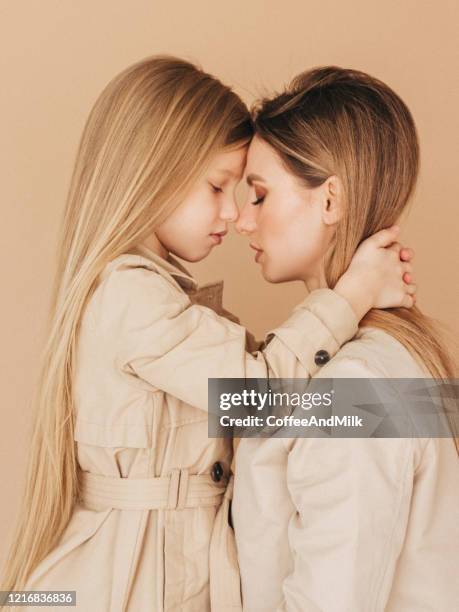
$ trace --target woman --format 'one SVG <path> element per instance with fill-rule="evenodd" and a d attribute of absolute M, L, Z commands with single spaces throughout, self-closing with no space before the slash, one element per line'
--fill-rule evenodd
<path fill-rule="evenodd" d="M 453 439 L 391 439 L 258 438 L 241 440 L 236 456 L 235 486 L 232 510 L 242 581 L 244 610 L 302 612 L 439 611 L 456 609 L 459 599 L 457 572 L 459 565 L 459 476 L 457 451 Z M 273 283 L 302 279 L 309 288 L 333 287 L 361 240 L 378 229 L 398 220 L 413 190 L 418 172 L 418 143 L 414 122 L 405 104 L 386 84 L 359 71 L 327 67 L 304 72 L 294 79 L 285 92 L 258 105 L 255 115 L 255 136 L 250 146 L 246 170 L 252 196 L 239 216 L 238 229 L 249 235 L 264 277 Z M 454 375 L 453 366 L 430 320 L 417 307 L 410 309 L 371 310 L 361 321 L 358 334 L 314 375 L 319 378 L 432 377 L 444 379 Z"/>
<path fill-rule="evenodd" d="M 112 80 L 98 98 L 85 127 L 76 160 L 63 225 L 47 347 L 44 352 L 24 503 L 7 568 L 3 590 L 76 590 L 77 609 L 112 612 L 119 610 L 223 610 L 240 606 L 239 578 L 228 514 L 232 441 L 207 438 L 207 386 L 209 377 L 266 376 L 266 362 L 282 376 L 296 376 L 300 365 L 315 369 L 314 355 L 325 348 L 332 355 L 357 332 L 357 322 L 371 306 L 412 306 L 415 287 L 401 279 L 410 264 L 400 264 L 396 228 L 379 232 L 361 245 L 359 253 L 333 291 L 325 288 L 306 297 L 287 321 L 276 329 L 266 350 L 252 355 L 245 351 L 246 330 L 223 316 L 217 286 L 201 290 L 173 255 L 199 262 L 221 241 L 229 223 L 239 216 L 233 193 L 243 171 L 252 126 L 247 108 L 228 87 L 189 63 L 172 57 L 149 57 L 129 67 Z"/>

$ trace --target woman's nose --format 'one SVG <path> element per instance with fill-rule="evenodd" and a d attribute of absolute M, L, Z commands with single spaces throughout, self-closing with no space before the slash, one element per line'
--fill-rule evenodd
<path fill-rule="evenodd" d="M 249 204 L 246 204 L 240 213 L 237 221 L 235 227 L 238 233 L 243 234 L 249 234 L 255 231 L 256 227 L 256 223 L 255 216 L 249 206 Z"/>

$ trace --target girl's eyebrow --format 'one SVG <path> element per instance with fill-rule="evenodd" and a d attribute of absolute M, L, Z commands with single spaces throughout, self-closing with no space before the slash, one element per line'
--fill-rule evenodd
<path fill-rule="evenodd" d="M 249 186 L 252 186 L 255 181 L 261 182 L 265 182 L 265 179 L 259 175 L 255 174 L 250 174 L 246 176 L 246 181 Z"/>
<path fill-rule="evenodd" d="M 234 172 L 231 170 L 227 168 L 220 168 L 216 170 L 217 172 L 223 175 L 228 176 L 235 178 L 238 178 L 238 175 Z"/>

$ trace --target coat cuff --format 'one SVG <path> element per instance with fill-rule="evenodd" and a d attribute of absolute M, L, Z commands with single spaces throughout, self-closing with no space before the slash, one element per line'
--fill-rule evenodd
<path fill-rule="evenodd" d="M 293 352 L 306 370 L 312 375 L 323 365 L 328 362 L 345 343 L 353 338 L 358 330 L 359 321 L 348 301 L 330 288 L 321 288 L 313 291 L 300 303 L 293 310 L 292 314 L 282 325 L 268 333 L 267 342 L 275 335 Z"/>

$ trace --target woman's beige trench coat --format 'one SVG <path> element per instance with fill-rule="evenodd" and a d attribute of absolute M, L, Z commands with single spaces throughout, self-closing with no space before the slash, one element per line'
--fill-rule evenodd
<path fill-rule="evenodd" d="M 195 612 L 241 610 L 240 582 L 233 531 L 228 519 L 232 487 L 231 465 L 233 454 L 231 439 L 208 438 L 207 391 L 209 377 L 265 377 L 267 363 L 276 376 L 292 377 L 316 370 L 315 353 L 324 349 L 331 356 L 357 332 L 357 322 L 350 305 L 328 288 L 314 291 L 296 307 L 288 321 L 270 333 L 265 352 L 246 353 L 246 330 L 230 319 L 220 304 L 222 282 L 199 290 L 194 280 L 174 258 L 166 261 L 142 246 L 135 252 L 117 257 L 107 265 L 84 313 L 79 339 L 75 386 L 75 438 L 81 475 L 81 494 L 70 522 L 58 543 L 31 575 L 26 588 L 34 590 L 76 590 L 77 609 L 86 612 Z"/>
<path fill-rule="evenodd" d="M 450 612 L 459 610 L 459 461 L 454 442 L 451 438 L 316 438 L 241 439 L 236 456 L 232 514 L 238 551 L 245 612 Z M 420 367 L 404 346 L 382 329 L 363 328 L 327 364 L 315 373 L 314 378 L 429 378 L 428 372 Z"/>

